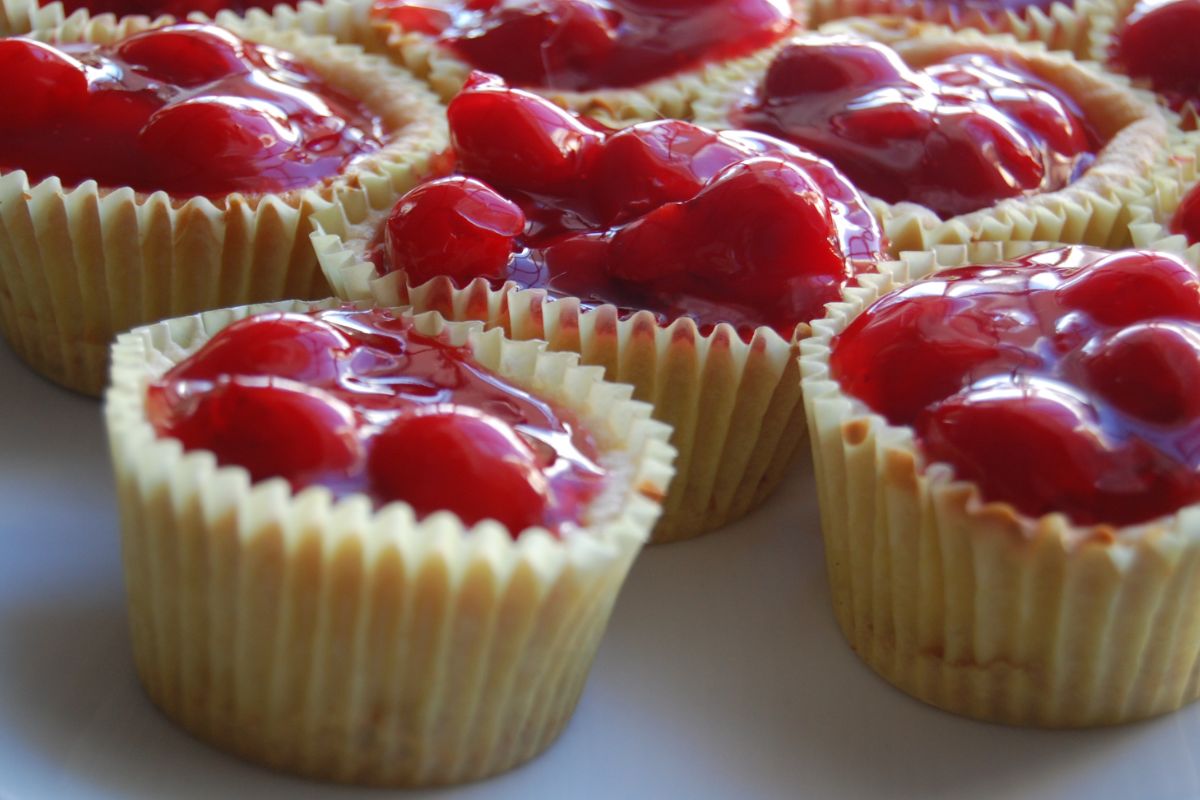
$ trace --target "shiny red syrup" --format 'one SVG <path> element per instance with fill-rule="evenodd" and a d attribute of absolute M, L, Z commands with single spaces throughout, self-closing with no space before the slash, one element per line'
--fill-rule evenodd
<path fill-rule="evenodd" d="M 32 182 L 56 175 L 67 187 L 92 179 L 104 187 L 129 187 L 142 192 L 162 190 L 176 196 L 276 192 L 314 185 L 342 171 L 353 159 L 379 149 L 384 135 L 381 121 L 361 104 L 326 85 L 311 71 L 280 50 L 244 42 L 225 30 L 213 26 L 179 25 L 139 33 L 113 45 L 73 44 L 53 46 L 21 38 L 0 39 L 0 73 L 21 78 L 0 83 L 0 139 L 0 170 L 25 169 Z"/>
<path fill-rule="evenodd" d="M 911 200 L 946 218 L 985 208 L 1005 198 L 1057 190 L 1070 183 L 1091 165 L 1098 142 L 1073 101 L 1012 63 L 1003 63 L 982 55 L 960 55 L 921 70 L 910 69 L 894 51 L 881 44 L 840 37 L 806 37 L 792 40 L 773 61 L 755 98 L 733 112 L 736 124 L 789 140 L 833 162 L 860 190 L 892 203 Z"/>
<path fill-rule="evenodd" d="M 958 477 L 978 483 L 986 500 L 1008 502 L 1030 517 L 1060 511 L 1077 524 L 1135 524 L 1167 514 L 1200 500 L 1200 282 L 1185 263 L 1171 255 L 1138 251 L 1109 252 L 1075 247 L 1037 253 L 1009 264 L 948 270 L 893 292 L 871 306 L 834 340 L 831 369 L 842 388 L 894 424 L 912 426 L 927 461 L 951 463 Z"/>
<path fill-rule="evenodd" d="M 377 0 L 372 14 L 392 21 L 405 30 L 435 36 L 442 45 L 477 69 L 497 74 L 514 85 L 580 91 L 611 87 L 632 87 L 702 65 L 747 55 L 779 40 L 795 26 L 785 0 L 459 0 L 453 3 L 436 0 Z"/>
<path fill-rule="evenodd" d="M 1190 189 L 1183 197 L 1178 208 L 1169 223 L 1168 227 L 1171 233 L 1184 235 L 1189 245 L 1200 242 L 1200 183 Z"/>
<path fill-rule="evenodd" d="M 484 519 L 497 519 L 515 535 L 533 525 L 558 533 L 582 523 L 584 508 L 603 488 L 607 473 L 596 463 L 596 447 L 589 433 L 577 424 L 571 414 L 525 392 L 472 361 L 468 347 L 456 347 L 413 330 L 412 323 L 382 310 L 333 310 L 312 315 L 275 313 L 251 317 L 228 327 L 150 386 L 147 401 L 150 420 L 159 435 L 179 439 L 186 450 L 212 450 L 219 465 L 241 465 L 255 482 L 281 476 L 297 491 L 316 484 L 330 488 L 338 498 L 361 492 L 380 505 L 395 501 L 408 502 L 420 517 L 441 510 L 453 511 L 469 525 Z"/>
<path fill-rule="evenodd" d="M 1200 50 L 1195 46 L 1200 34 L 1200 0 L 1145 0 L 1136 6 L 1116 35 L 1110 50 L 1110 66 L 1132 77 L 1147 80 L 1175 111 L 1200 99 Z"/>
<path fill-rule="evenodd" d="M 67 14 L 83 9 L 94 15 L 111 13 L 118 17 L 137 15 L 153 17 L 168 15 L 181 19 L 194 12 L 202 13 L 209 17 L 213 17 L 222 10 L 229 10 L 242 15 L 251 8 L 260 8 L 268 11 L 279 5 L 297 6 L 300 0 L 61 0 Z M 56 0 L 38 0 L 41 5 L 47 5 Z"/>
<path fill-rule="evenodd" d="M 749 337 L 758 325 L 768 325 L 790 339 L 797 324 L 818 316 L 846 282 L 881 258 L 883 235 L 860 195 L 831 165 L 789 144 L 751 132 L 714 132 L 680 121 L 655 121 L 613 132 L 534 95 L 509 88 L 497 78 L 476 74 L 448 107 L 457 174 L 420 185 L 401 198 L 388 219 L 378 259 L 383 270 L 403 270 L 412 286 L 445 274 L 461 287 L 479 276 L 498 287 L 507 281 L 581 299 L 588 304 L 610 303 L 627 310 L 649 309 L 663 322 L 690 316 L 706 329 L 725 321 Z"/>

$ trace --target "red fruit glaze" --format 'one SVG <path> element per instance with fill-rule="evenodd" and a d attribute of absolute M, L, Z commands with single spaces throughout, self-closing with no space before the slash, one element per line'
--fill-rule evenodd
<path fill-rule="evenodd" d="M 758 325 L 768 325 L 790 338 L 797 324 L 819 316 L 849 279 L 881 257 L 883 235 L 860 195 L 831 165 L 796 147 L 760 134 L 741 131 L 715 132 L 669 119 L 612 131 L 490 77 L 476 74 L 448 109 L 458 175 L 426 183 L 402 197 L 387 222 L 380 259 L 383 269 L 404 269 L 413 286 L 445 274 L 461 286 L 478 276 L 498 287 L 506 280 L 583 299 L 588 304 L 612 303 L 626 310 L 649 309 L 665 322 L 687 315 L 706 329 L 727 321 L 748 337 Z"/>
<path fill-rule="evenodd" d="M 1008 502 L 1029 516 L 1062 511 L 1078 524 L 1136 524 L 1200 501 L 1200 453 L 1193 445 L 1200 433 L 1200 281 L 1183 262 L 1171 255 L 1133 251 L 1115 253 L 1075 247 L 1044 251 L 1005 265 L 969 267 L 942 272 L 886 295 L 861 314 L 834 342 L 830 371 L 843 389 L 895 424 L 913 426 L 927 461 L 951 463 L 959 477 L 979 483 L 985 499 Z"/>
<path fill-rule="evenodd" d="M 756 98 L 733 111 L 737 124 L 790 140 L 832 161 L 862 190 L 889 202 L 913 201 L 946 218 L 987 207 L 1004 198 L 1061 189 L 1092 164 L 1097 141 L 1072 99 L 1015 65 L 980 55 L 960 55 L 921 70 L 910 69 L 895 52 L 881 44 L 838 37 L 808 36 L 791 41 L 772 62 Z"/>
<path fill-rule="evenodd" d="M 446 509 L 470 524 L 489 518 L 505 524 L 514 535 L 534 525 L 556 532 L 582 523 L 584 507 L 599 493 L 606 479 L 590 435 L 574 421 L 572 415 L 511 385 L 472 361 L 468 350 L 416 332 L 411 323 L 383 311 L 336 310 L 313 314 L 265 314 L 235 323 L 214 336 L 203 348 L 150 385 L 147 410 L 158 435 L 179 438 L 187 450 L 212 450 L 219 464 L 245 466 L 255 481 L 282 476 L 298 491 L 312 485 L 325 485 L 339 497 L 355 493 L 367 494 L 379 505 L 398 500 L 411 504 L 419 516 Z"/>
<path fill-rule="evenodd" d="M 140 15 L 156 18 L 163 15 L 169 15 L 181 19 L 193 12 L 200 12 L 211 18 L 220 11 L 227 10 L 242 14 L 253 8 L 270 10 L 281 4 L 296 8 L 300 0 L 62 0 L 65 10 L 69 14 L 81 9 L 88 10 L 93 16 L 110 12 L 118 17 Z M 39 0 L 40 5 L 46 5 L 54 0 Z"/>
<path fill-rule="evenodd" d="M 0 40 L 0 69 L 24 79 L 0 84 L 0 106 L 15 111 L 0 116 L 0 170 L 24 169 L 33 182 L 55 175 L 68 187 L 92 178 L 105 187 L 128 186 L 143 192 L 163 190 L 177 196 L 274 192 L 314 185 L 342 171 L 355 158 L 378 149 L 384 137 L 381 120 L 360 103 L 327 86 L 311 71 L 280 50 L 244 42 L 219 27 L 180 25 L 138 33 L 114 45 L 70 44 L 54 47 L 22 38 Z"/>
<path fill-rule="evenodd" d="M 1170 106 L 1177 110 L 1200 99 L 1200 51 L 1194 45 L 1200 34 L 1200 0 L 1142 0 L 1119 29 L 1110 48 L 1110 66 L 1132 77 L 1147 80 L 1155 91 L 1164 97 Z"/>
<path fill-rule="evenodd" d="M 376 0 L 372 15 L 390 20 L 405 30 L 429 35 L 477 69 L 495 73 L 514 85 L 572 90 L 635 86 L 698 66 L 749 54 L 778 40 L 795 26 L 785 0 L 533 0 L 517 3 L 500 0 L 462 0 L 436 3 L 429 0 Z"/>

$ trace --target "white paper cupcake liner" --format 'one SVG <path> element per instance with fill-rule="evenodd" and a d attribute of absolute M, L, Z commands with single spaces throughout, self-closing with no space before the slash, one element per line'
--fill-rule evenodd
<path fill-rule="evenodd" d="M 813 449 L 829 578 L 837 620 L 852 648 L 874 670 L 902 691 L 943 709 L 984 720 L 1049 727 L 1078 727 L 1115 724 L 1173 711 L 1200 694 L 1200 505 L 1139 526 L 1074 526 L 1061 513 L 1028 519 L 1006 504 L 983 502 L 975 485 L 956 480 L 947 464 L 926 464 L 916 450 L 911 429 L 893 426 L 842 391 L 829 374 L 830 341 L 866 306 L 897 283 L 915 279 L 940 268 L 967 263 L 994 263 L 1002 255 L 981 246 L 915 254 L 866 279 L 814 327 L 814 335 L 802 345 L 801 369 Z M 1025 245 L 1009 249 L 1009 257 L 1037 246 Z"/>
<path fill-rule="evenodd" d="M 169 716 L 199 738 L 259 763 L 315 778 L 378 785 L 411 786 L 471 781 L 504 771 L 538 754 L 554 740 L 572 713 L 621 583 L 655 520 L 671 473 L 667 428 L 650 420 L 648 406 L 629 400 L 629 387 L 604 383 L 599 369 L 576 366 L 575 356 L 548 352 L 539 343 L 514 343 L 476 325 L 446 324 L 436 314 L 416 317 L 418 330 L 470 345 L 478 361 L 507 379 L 577 412 L 596 438 L 613 475 L 610 487 L 591 505 L 585 526 L 557 538 L 535 528 L 516 538 L 489 520 L 467 529 L 458 517 L 445 511 L 416 522 L 410 506 L 395 502 L 375 512 L 362 494 L 334 503 L 322 487 L 294 494 L 282 478 L 252 484 L 241 467 L 218 467 L 209 451 L 183 452 L 177 440 L 157 438 L 144 412 L 146 384 L 227 325 L 254 312 L 332 307 L 295 303 L 221 310 L 164 322 L 121 335 L 113 350 L 113 379 L 105 410 L 121 509 L 124 561 L 135 663 L 149 697 Z"/>

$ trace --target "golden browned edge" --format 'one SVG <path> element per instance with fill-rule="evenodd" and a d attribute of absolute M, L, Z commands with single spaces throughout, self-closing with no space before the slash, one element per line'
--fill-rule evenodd
<path fill-rule="evenodd" d="M 450 318 L 481 320 L 519 339 L 547 339 L 553 349 L 580 353 L 583 363 L 603 366 L 609 379 L 633 384 L 635 397 L 653 404 L 655 417 L 673 427 L 677 474 L 651 541 L 658 543 L 694 537 L 722 526 L 746 514 L 774 490 L 793 461 L 805 434 L 795 355 L 798 341 L 809 333 L 802 325 L 791 342 L 763 326 L 747 344 L 728 326 L 718 326 L 709 336 L 701 335 L 692 321 L 683 319 L 663 328 L 645 311 L 623 320 L 611 305 L 584 312 L 577 299 L 565 298 L 549 302 L 544 290 L 518 290 L 511 284 L 496 290 L 480 279 L 460 290 L 444 277 L 410 289 L 399 272 L 380 276 L 366 253 L 388 210 L 350 217 L 340 209 L 326 209 L 313 216 L 313 245 L 334 292 L 343 298 L 386 305 L 409 304 L 420 310 L 436 310 Z"/>
<path fill-rule="evenodd" d="M 136 669 L 148 695 L 166 714 L 202 740 L 262 764 L 318 779 L 391 786 L 433 785 L 479 779 L 511 768 L 547 748 L 570 718 L 627 569 L 648 536 L 672 473 L 668 431 L 626 387 L 601 381 L 601 369 L 577 366 L 576 356 L 546 351 L 544 343 L 512 342 L 478 324 L 446 323 L 434 313 L 415 317 L 418 329 L 471 347 L 478 361 L 516 384 L 576 411 L 600 444 L 601 462 L 613 471 L 609 489 L 590 506 L 585 526 L 557 538 L 537 527 L 516 538 L 490 520 L 469 528 L 447 511 L 417 521 L 408 505 L 396 502 L 374 512 L 364 494 L 335 503 L 323 487 L 294 494 L 281 478 L 252 485 L 244 468 L 217 466 L 210 451 L 183 452 L 177 440 L 157 438 L 145 414 L 145 386 L 228 324 L 253 312 L 332 307 L 329 301 L 318 304 L 293 302 L 215 311 L 169 320 L 122 335 L 113 348 L 112 382 L 104 407 L 121 509 L 124 565 Z"/>
<path fill-rule="evenodd" d="M 987 35 L 975 30 L 951 31 L 943 26 L 887 17 L 838 20 L 822 26 L 819 32 L 863 37 L 881 41 L 895 48 L 908 63 L 918 67 L 964 52 L 1020 57 L 1032 73 L 1060 87 L 1077 102 L 1101 137 L 1107 141 L 1093 165 L 1081 179 L 1058 191 L 1000 201 L 993 207 L 943 220 L 926 207 L 906 202 L 891 204 L 869 197 L 869 202 L 882 223 L 893 253 L 928 249 L 936 245 L 980 241 L 1050 241 L 1120 248 L 1128 244 L 1129 205 L 1142 198 L 1142 177 L 1167 140 L 1168 124 L 1148 96 L 1129 87 L 1119 76 L 1105 75 L 1097 66 L 1076 61 L 1069 54 L 1048 52 L 1040 42 L 1018 42 L 1009 35 Z M 730 112 L 735 104 L 752 93 L 762 76 L 761 72 L 710 86 L 711 93 L 694 105 L 697 123 L 716 128 L 731 128 Z"/>
<path fill-rule="evenodd" d="M 691 116 L 691 104 L 706 83 L 720 79 L 725 73 L 765 67 L 776 50 L 782 45 L 783 41 L 755 53 L 731 61 L 707 64 L 692 71 L 652 81 L 638 87 L 627 89 L 609 89 L 583 92 L 531 89 L 561 106 L 590 116 L 611 127 L 621 127 L 658 118 L 687 119 Z M 471 66 L 438 45 L 433 37 L 413 31 L 405 31 L 392 21 L 378 19 L 373 21 L 377 36 L 384 41 L 394 60 L 429 82 L 437 94 L 447 103 L 459 91 L 471 70 Z M 802 27 L 807 19 L 807 3 L 803 0 L 790 0 L 792 15 Z"/>
<path fill-rule="evenodd" d="M 424 85 L 385 60 L 329 38 L 263 27 L 228 16 L 221 21 L 241 36 L 296 52 L 331 84 L 363 99 L 396 133 L 381 151 L 358 161 L 350 171 L 309 189 L 262 195 L 233 194 L 214 201 L 204 198 L 174 199 L 164 192 L 145 194 L 125 189 L 101 189 L 92 181 L 67 189 L 54 177 L 31 185 L 23 170 L 0 174 L 0 328 L 19 356 L 44 376 L 74 390 L 97 395 L 104 384 L 108 344 L 115 333 L 148 321 L 223 305 L 329 294 L 308 240 L 308 215 L 329 203 L 357 207 L 389 205 L 425 174 L 430 158 L 448 146 L 443 107 Z M 171 21 L 72 15 L 60 28 L 34 34 L 44 40 L 108 42 Z"/>
<path fill-rule="evenodd" d="M 1174 516 L 1137 526 L 1075 526 L 1058 513 L 1032 520 L 1003 503 L 984 503 L 975 485 L 956 480 L 948 465 L 922 463 L 910 429 L 893 426 L 844 393 L 829 376 L 830 341 L 871 301 L 894 286 L 955 264 L 988 263 L 1039 245 L 989 243 L 908 254 L 845 295 L 802 345 L 801 365 L 833 604 L 838 623 L 854 651 L 887 681 L 914 697 L 954 713 L 1001 723 L 1050 727 L 1079 727 L 1115 724 L 1169 712 L 1197 698 L 1200 667 L 1200 525 L 1200 506 L 1187 507 Z"/>

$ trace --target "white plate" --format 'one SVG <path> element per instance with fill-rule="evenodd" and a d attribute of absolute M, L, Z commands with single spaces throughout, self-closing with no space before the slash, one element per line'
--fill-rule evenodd
<path fill-rule="evenodd" d="M 632 571 L 575 718 L 559 741 L 544 756 L 501 778 L 438 794 L 440 798 L 738 798 L 1062 798 L 1072 800 L 1200 798 L 1200 706 L 1145 724 L 1092 732 L 1054 732 L 1008 729 L 955 718 L 901 696 L 859 663 L 841 639 L 828 606 L 811 474 L 801 466 L 766 507 L 730 530 L 698 541 L 647 550 Z M 55 388 L 26 372 L 6 348 L 0 347 L 0 798 L 7 800 L 118 798 L 376 798 L 389 794 L 302 782 L 225 757 L 175 729 L 142 696 L 132 670 L 124 616 L 115 507 L 98 404 Z"/>

